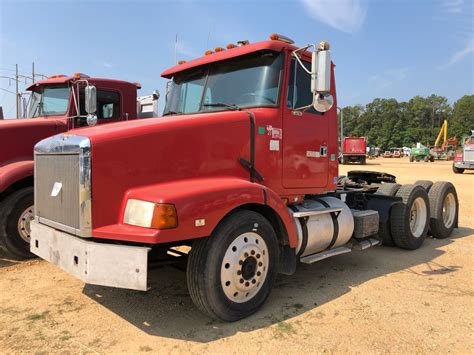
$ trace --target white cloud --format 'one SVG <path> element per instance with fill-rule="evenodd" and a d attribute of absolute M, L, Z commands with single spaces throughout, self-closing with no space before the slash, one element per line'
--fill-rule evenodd
<path fill-rule="evenodd" d="M 453 53 L 451 57 L 447 63 L 439 67 L 438 69 L 441 69 L 449 67 L 455 64 L 460 61 L 467 56 L 474 52 L 474 37 L 467 42 L 467 43 L 465 47 Z"/>
<path fill-rule="evenodd" d="M 113 65 L 107 62 L 104 62 L 102 63 L 103 67 L 107 68 L 111 68 L 112 66 Z"/>
<path fill-rule="evenodd" d="M 464 1 L 465 0 L 444 0 L 442 4 L 440 5 L 449 13 L 461 13 L 463 9 Z"/>
<path fill-rule="evenodd" d="M 311 17 L 341 31 L 349 33 L 355 33 L 361 28 L 365 20 L 367 9 L 367 0 L 300 0 L 308 12 Z"/>
<path fill-rule="evenodd" d="M 374 75 L 369 78 L 369 84 L 376 89 L 381 90 L 390 88 L 397 82 L 404 80 L 408 76 L 409 69 L 405 67 L 401 68 L 396 68 L 388 70 L 382 74 L 378 75 Z"/>

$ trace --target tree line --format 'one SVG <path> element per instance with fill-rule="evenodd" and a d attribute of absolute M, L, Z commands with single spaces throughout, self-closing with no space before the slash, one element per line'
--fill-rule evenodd
<path fill-rule="evenodd" d="M 368 145 L 388 149 L 394 147 L 411 147 L 419 142 L 427 146 L 433 145 L 444 120 L 448 120 L 448 138 L 456 136 L 460 144 L 463 136 L 469 135 L 474 127 L 474 95 L 466 95 L 456 101 L 453 105 L 449 104 L 446 97 L 434 95 L 427 97 L 415 96 L 407 102 L 399 102 L 394 99 L 376 99 L 364 106 L 362 105 L 348 106 L 342 109 L 344 124 L 344 136 L 368 136 Z"/>

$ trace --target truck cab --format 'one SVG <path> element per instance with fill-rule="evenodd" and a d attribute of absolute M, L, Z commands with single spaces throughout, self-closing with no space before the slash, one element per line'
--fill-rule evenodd
<path fill-rule="evenodd" d="M 211 317 L 229 321 L 241 319 L 257 311 L 268 297 L 277 274 L 295 274 L 297 261 L 309 264 L 337 255 L 378 245 L 384 240 L 406 249 L 420 248 L 430 226 L 434 236 L 447 237 L 457 223 L 457 195 L 452 185 L 434 185 L 431 189 L 450 197 L 443 229 L 430 224 L 430 204 L 427 191 L 419 185 L 399 186 L 392 175 L 367 172 L 353 172 L 343 179 L 338 177 L 338 135 L 334 70 L 328 42 L 298 47 L 287 37 L 273 33 L 269 40 L 253 43 L 243 41 L 206 52 L 204 56 L 163 71 L 162 76 L 171 81 L 163 117 L 73 131 L 43 140 L 35 146 L 35 220 L 31 223 L 32 235 L 31 251 L 87 283 L 146 291 L 149 264 L 183 263 L 186 267 L 188 289 L 196 306 Z M 390 188 L 376 193 L 383 182 Z M 439 218 L 433 214 L 432 220 L 441 223 Z"/>
<path fill-rule="evenodd" d="M 454 173 L 458 174 L 462 174 L 466 170 L 474 170 L 474 130 L 471 130 L 471 135 L 463 139 L 463 145 L 456 155 L 453 164 L 452 168 Z"/>
<path fill-rule="evenodd" d="M 33 149 L 34 145 L 44 138 L 76 128 L 137 119 L 137 84 L 118 80 L 98 78 L 92 78 L 84 74 L 77 73 L 72 76 L 55 75 L 35 83 L 26 89 L 31 93 L 26 118 L 18 119 L 5 119 L 0 121 L 0 247 L 19 259 L 34 256 L 29 252 L 30 220 L 34 218 L 33 207 L 33 178 L 34 174 Z M 85 87 L 94 87 L 96 92 L 96 110 L 95 115 L 87 115 L 85 108 Z"/>

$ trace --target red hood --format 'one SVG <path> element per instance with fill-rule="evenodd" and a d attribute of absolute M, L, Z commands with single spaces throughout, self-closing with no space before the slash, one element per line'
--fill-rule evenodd
<path fill-rule="evenodd" d="M 66 130 L 66 119 L 50 118 L 18 119 L 9 119 L 0 121 L 0 167 L 10 162 L 22 160 L 33 160 L 33 147 L 40 140 L 55 134 Z"/>

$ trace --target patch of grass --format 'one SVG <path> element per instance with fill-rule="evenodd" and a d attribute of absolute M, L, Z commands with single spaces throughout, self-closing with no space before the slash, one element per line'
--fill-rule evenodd
<path fill-rule="evenodd" d="M 147 346 L 140 346 L 139 349 L 140 352 L 149 352 L 153 350 L 151 347 Z"/>
<path fill-rule="evenodd" d="M 277 324 L 277 326 L 278 330 L 285 333 L 295 333 L 295 330 L 293 326 L 289 323 L 283 322 L 281 322 Z"/>
<path fill-rule="evenodd" d="M 33 321 L 44 320 L 49 313 L 49 311 L 45 311 L 41 313 L 35 313 L 31 314 L 26 317 L 26 320 L 31 321 Z"/>

